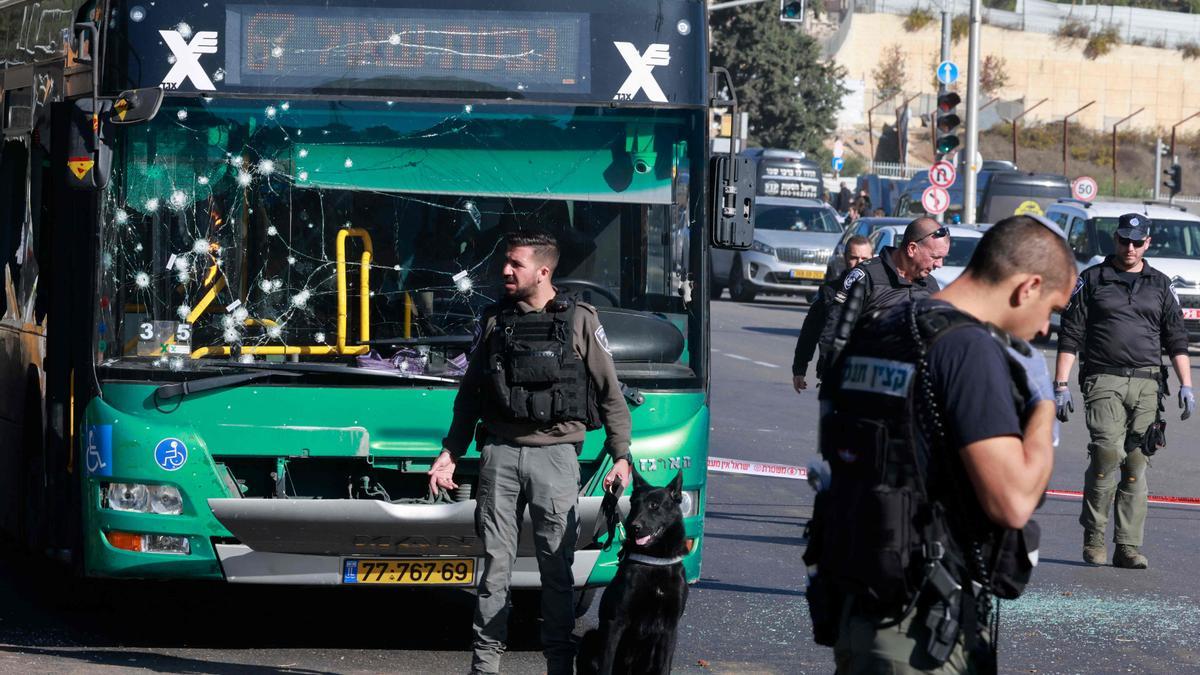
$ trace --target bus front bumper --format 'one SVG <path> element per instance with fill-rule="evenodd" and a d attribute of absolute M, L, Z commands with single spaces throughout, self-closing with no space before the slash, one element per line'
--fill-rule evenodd
<path fill-rule="evenodd" d="M 316 555 L 260 552 L 239 544 L 216 544 L 215 549 L 226 580 L 231 583 L 299 585 L 340 585 L 344 583 L 345 557 L 336 555 Z M 540 575 L 536 558 L 531 556 L 519 556 L 512 567 L 511 587 L 519 589 L 541 589 Z M 575 551 L 572 568 L 574 588 L 582 588 L 587 586 L 602 552 L 597 549 Z M 476 558 L 475 569 L 482 572 L 483 558 Z M 471 587 L 477 585 L 480 576 L 477 572 Z"/>

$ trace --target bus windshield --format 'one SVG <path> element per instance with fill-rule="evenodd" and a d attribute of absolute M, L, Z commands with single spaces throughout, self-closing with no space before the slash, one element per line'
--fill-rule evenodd
<path fill-rule="evenodd" d="M 104 201 L 101 312 L 96 338 L 101 364 L 179 371 L 213 359 L 234 363 L 262 360 L 330 361 L 450 376 L 459 376 L 482 309 L 500 298 L 504 232 L 519 229 L 548 229 L 560 240 L 561 260 L 554 277 L 559 290 L 599 307 L 611 343 L 622 341 L 621 321 L 605 321 L 611 315 L 650 321 L 674 348 L 624 351 L 629 360 L 660 366 L 656 376 L 693 377 L 691 349 L 700 344 L 699 303 L 690 303 L 690 279 L 700 247 L 690 213 L 688 144 L 705 122 L 697 111 L 622 111 L 600 108 L 425 104 L 395 105 L 385 101 L 264 101 L 170 98 L 152 122 L 118 132 L 112 179 Z"/>
<path fill-rule="evenodd" d="M 842 228 L 830 209 L 822 206 L 791 206 L 763 204 L 755 207 L 755 228 L 763 230 L 779 230 L 803 232 L 832 233 L 842 233 Z"/>

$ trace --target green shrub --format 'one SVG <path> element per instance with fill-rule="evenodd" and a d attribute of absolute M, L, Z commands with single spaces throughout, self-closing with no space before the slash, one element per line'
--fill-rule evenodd
<path fill-rule="evenodd" d="M 915 7 L 904 17 L 903 28 L 908 32 L 916 32 L 925 28 L 935 21 L 934 13 L 928 9 L 920 7 Z"/>
<path fill-rule="evenodd" d="M 1195 60 L 1200 59 L 1200 45 L 1193 41 L 1190 41 L 1179 45 L 1179 50 L 1181 51 L 1182 55 L 1185 60 Z"/>
<path fill-rule="evenodd" d="M 968 35 L 970 24 L 970 19 L 968 15 L 961 14 L 954 17 L 951 24 L 951 36 L 952 42 L 957 43 Z"/>
<path fill-rule="evenodd" d="M 1084 48 L 1084 56 L 1090 60 L 1094 60 L 1111 52 L 1114 47 L 1120 45 L 1121 41 L 1117 27 L 1109 25 L 1089 37 Z"/>
<path fill-rule="evenodd" d="M 1088 38 L 1090 34 L 1090 27 L 1086 22 L 1075 19 L 1067 19 L 1061 23 L 1055 34 L 1059 39 L 1074 39 L 1072 38 L 1084 39 Z"/>
<path fill-rule="evenodd" d="M 982 0 L 982 5 L 987 8 L 1008 11 L 1016 11 L 1016 0 Z"/>

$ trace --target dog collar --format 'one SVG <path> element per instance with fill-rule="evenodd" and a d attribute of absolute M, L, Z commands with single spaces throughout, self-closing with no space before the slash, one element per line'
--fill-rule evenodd
<path fill-rule="evenodd" d="M 667 566 L 677 564 L 683 561 L 684 556 L 679 556 L 672 558 L 662 558 L 645 555 L 637 553 L 629 553 L 625 557 L 632 561 L 655 566 Z"/>

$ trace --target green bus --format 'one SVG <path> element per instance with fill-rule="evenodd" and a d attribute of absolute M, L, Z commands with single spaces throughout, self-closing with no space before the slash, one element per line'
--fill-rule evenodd
<path fill-rule="evenodd" d="M 189 2 L 43 0 L 0 7 L 4 48 L 3 240 L 7 291 L 3 324 L 4 433 L 23 442 L 6 445 L 5 524 L 33 549 L 51 551 L 88 577 L 206 579 L 248 583 L 474 585 L 482 552 L 473 523 L 476 449 L 458 465 L 459 490 L 433 499 L 425 473 L 438 453 L 482 309 L 499 298 L 503 232 L 518 228 L 549 228 L 562 242 L 558 289 L 597 306 L 633 415 L 635 469 L 659 485 L 684 473 L 688 579 L 698 579 L 702 555 L 709 411 L 707 254 L 710 246 L 749 245 L 753 173 L 732 158 L 708 156 L 709 111 L 719 80 L 708 68 L 706 6 L 697 0 L 519 0 L 498 11 L 482 0 L 216 0 Z M 615 573 L 617 546 L 607 548 L 599 482 L 608 469 L 602 431 L 590 433 L 581 450 L 580 548 L 575 555 L 575 583 L 580 590 L 603 586 Z M 514 571 L 514 588 L 539 586 L 528 532 Z M 405 574 L 370 575 L 379 561 L 411 563 Z"/>

